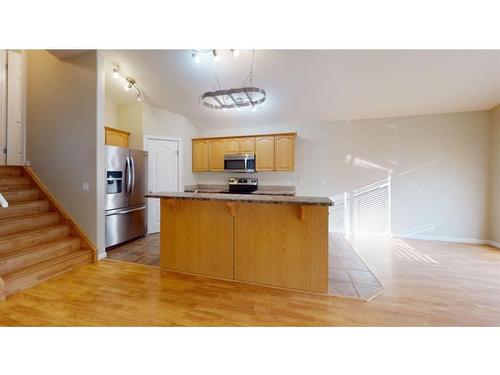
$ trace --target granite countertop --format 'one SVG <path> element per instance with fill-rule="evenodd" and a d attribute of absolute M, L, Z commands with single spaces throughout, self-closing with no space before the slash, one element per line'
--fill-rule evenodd
<path fill-rule="evenodd" d="M 249 194 L 258 195 L 278 195 L 295 196 L 295 186 L 280 186 L 262 185 L 257 188 L 259 189 Z M 229 189 L 227 185 L 207 184 L 201 184 L 197 185 L 189 185 L 185 186 L 184 190 L 185 192 L 208 193 L 229 193 Z"/>
<path fill-rule="evenodd" d="M 224 201 L 233 202 L 254 203 L 277 204 L 310 205 L 333 206 L 333 202 L 329 198 L 325 197 L 292 196 L 280 195 L 272 195 L 246 194 L 208 193 L 176 192 L 156 192 L 145 195 L 148 198 L 165 198 L 187 200 L 201 200 Z"/>

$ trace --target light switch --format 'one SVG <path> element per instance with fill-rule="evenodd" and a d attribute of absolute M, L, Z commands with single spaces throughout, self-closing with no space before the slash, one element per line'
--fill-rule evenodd
<path fill-rule="evenodd" d="M 87 182 L 83 182 L 82 185 L 82 191 L 87 192 L 90 190 L 89 185 L 89 183 Z"/>

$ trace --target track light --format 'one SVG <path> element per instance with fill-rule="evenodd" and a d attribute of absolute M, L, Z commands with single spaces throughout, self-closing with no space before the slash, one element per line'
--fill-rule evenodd
<path fill-rule="evenodd" d="M 117 65 L 116 64 L 113 68 L 113 73 L 112 75 L 114 79 L 118 79 L 120 76 L 119 70 L 119 66 Z"/>
<path fill-rule="evenodd" d="M 237 49 L 231 49 L 231 51 L 233 55 L 234 58 L 237 58 L 239 55 L 240 51 Z"/>
<path fill-rule="evenodd" d="M 220 57 L 217 52 L 218 51 L 214 49 L 213 51 L 212 49 L 213 58 L 216 63 L 220 58 Z"/>
<path fill-rule="evenodd" d="M 198 64 L 200 63 L 201 59 L 200 55 L 196 52 L 192 52 L 192 57 L 195 63 Z"/>
<path fill-rule="evenodd" d="M 132 87 L 132 84 L 128 82 L 128 84 L 127 82 L 124 86 L 125 91 L 130 91 Z"/>
<path fill-rule="evenodd" d="M 255 112 L 257 111 L 257 108 L 254 104 L 252 107 L 252 111 Z"/>

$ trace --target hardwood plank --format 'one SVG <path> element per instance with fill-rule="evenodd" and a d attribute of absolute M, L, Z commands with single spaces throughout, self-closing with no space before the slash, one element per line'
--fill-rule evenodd
<path fill-rule="evenodd" d="M 36 229 L 19 232 L 6 235 L 0 237 L 0 255 L 4 252 L 50 242 L 56 240 L 69 236 L 69 227 L 66 225 L 54 225 Z"/>

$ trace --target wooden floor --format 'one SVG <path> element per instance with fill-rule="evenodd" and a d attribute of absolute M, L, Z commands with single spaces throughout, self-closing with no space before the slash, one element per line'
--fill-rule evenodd
<path fill-rule="evenodd" d="M 481 326 L 500 325 L 500 250 L 489 246 L 457 244 L 424 241 L 358 237 L 349 241 L 385 286 L 384 292 L 375 299 L 367 302 L 287 291 L 172 273 L 146 266 L 107 260 L 94 265 L 88 265 L 10 297 L 0 304 L 0 325 L 45 326 L 275 326 Z"/>

